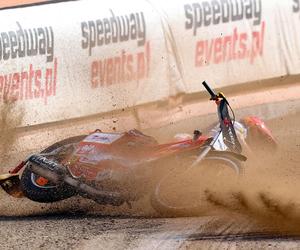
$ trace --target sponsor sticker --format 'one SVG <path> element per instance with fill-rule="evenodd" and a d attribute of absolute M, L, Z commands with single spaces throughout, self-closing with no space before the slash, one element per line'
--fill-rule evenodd
<path fill-rule="evenodd" d="M 103 144 L 110 144 L 114 142 L 120 138 L 121 138 L 123 134 L 113 133 L 115 134 L 109 133 L 94 133 L 86 137 L 83 141 L 84 142 L 98 143 Z"/>

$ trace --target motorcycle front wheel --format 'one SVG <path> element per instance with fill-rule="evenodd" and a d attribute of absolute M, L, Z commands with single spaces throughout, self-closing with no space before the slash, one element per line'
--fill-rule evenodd
<path fill-rule="evenodd" d="M 22 174 L 20 181 L 21 188 L 25 196 L 31 200 L 43 203 L 47 203 L 59 201 L 73 196 L 76 194 L 75 190 L 66 184 L 57 185 L 53 184 L 42 177 L 35 174 L 29 169 L 27 164 Z M 81 136 L 77 136 L 65 139 L 54 144 L 45 149 L 40 153 L 58 154 L 64 149 L 70 146 L 75 143 L 77 143 L 84 139 L 87 136 L 83 135 Z"/>
<path fill-rule="evenodd" d="M 226 156 L 207 156 L 199 165 L 192 168 L 189 167 L 193 160 L 189 158 L 184 165 L 181 164 L 174 169 L 165 174 L 156 185 L 150 197 L 150 201 L 153 208 L 162 216 L 166 217 L 189 216 L 197 216 L 205 214 L 210 209 L 205 195 L 206 192 L 217 192 L 221 193 L 228 189 L 230 185 L 234 184 L 235 180 L 242 174 L 243 170 L 241 163 L 236 159 Z"/>

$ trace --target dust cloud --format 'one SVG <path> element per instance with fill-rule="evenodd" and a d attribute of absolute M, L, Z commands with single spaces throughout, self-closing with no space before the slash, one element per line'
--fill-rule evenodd
<path fill-rule="evenodd" d="M 17 138 L 17 135 L 16 128 L 21 125 L 23 119 L 23 115 L 24 113 L 22 109 L 23 108 L 18 107 L 14 101 L 6 101 L 0 105 L 0 158 L 3 163 L 4 158 L 6 158 L 10 156 L 9 152 L 11 148 L 15 142 Z"/>
<path fill-rule="evenodd" d="M 2 202 L 0 209 L 0 214 L 8 216 L 49 215 L 58 213 L 79 214 L 97 214 L 113 216 L 139 216 L 154 217 L 195 216 L 212 215 L 221 216 L 231 214 L 244 215 L 265 224 L 278 224 L 280 229 L 287 228 L 300 232 L 300 193 L 300 167 L 299 140 L 300 116 L 296 114 L 269 121 L 267 125 L 272 129 L 275 137 L 280 142 L 277 152 L 269 155 L 265 152 L 253 155 L 245 165 L 243 175 L 239 177 L 230 169 L 221 167 L 221 171 L 216 171 L 208 166 L 178 174 L 174 169 L 173 174 L 176 178 L 174 183 L 164 183 L 167 192 L 161 194 L 161 198 L 175 206 L 182 206 L 179 210 L 163 211 L 162 215 L 154 211 L 151 205 L 159 209 L 150 197 L 146 196 L 130 206 L 126 204 L 119 207 L 102 206 L 92 201 L 78 197 L 74 197 L 61 202 L 50 204 L 41 204 L 24 199 L 14 199 L 1 192 Z M 1 152 L 7 152 L 3 145 L 10 145 L 15 139 L 15 127 L 21 121 L 20 115 L 17 119 L 11 117 L 15 105 L 7 105 L 1 109 Z M 182 164 L 189 165 L 188 161 Z"/>
<path fill-rule="evenodd" d="M 186 176 L 182 176 L 173 184 L 169 183 L 166 185 L 169 189 L 165 198 L 175 202 L 174 207 L 184 204 L 188 204 L 185 209 L 169 210 L 171 216 L 172 213 L 186 216 L 203 215 L 222 215 L 230 213 L 242 214 L 265 224 L 277 225 L 280 230 L 291 230 L 298 233 L 300 232 L 300 167 L 300 142 L 299 138 L 300 132 L 300 118 L 299 113 L 269 121 L 268 123 L 278 141 L 278 148 L 276 152 L 268 153 L 266 150 L 262 152 L 257 152 L 249 157 L 248 161 L 244 165 L 244 174 L 238 178 L 231 174 L 225 173 L 225 167 L 222 176 L 215 170 L 211 174 L 209 165 L 206 169 L 192 170 Z"/>

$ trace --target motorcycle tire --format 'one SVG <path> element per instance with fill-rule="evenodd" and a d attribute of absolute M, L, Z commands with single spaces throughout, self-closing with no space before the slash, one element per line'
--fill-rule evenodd
<path fill-rule="evenodd" d="M 160 180 L 154 188 L 154 189 L 150 195 L 150 202 L 152 207 L 160 216 L 167 217 L 182 217 L 197 216 L 202 215 L 207 213 L 207 208 L 205 208 L 200 204 L 193 206 L 174 206 L 167 203 L 161 199 L 160 195 L 161 190 L 160 189 L 163 182 L 167 180 L 171 176 L 172 172 L 170 172 L 160 179 Z M 218 156 L 207 156 L 201 164 L 206 161 L 209 161 L 218 164 L 220 163 L 231 169 L 237 177 L 243 173 L 243 168 L 240 161 L 230 157 Z"/>
<path fill-rule="evenodd" d="M 75 190 L 67 184 L 48 186 L 43 186 L 37 185 L 34 181 L 34 174 L 26 165 L 22 175 L 20 181 L 21 188 L 25 196 L 31 200 L 38 202 L 45 203 L 49 203 L 58 201 L 72 197 L 76 194 Z M 61 147 L 65 146 L 69 144 L 77 143 L 84 139 L 86 135 L 71 137 L 56 143 L 43 150 L 41 153 L 51 153 L 56 150 L 57 150 Z"/>

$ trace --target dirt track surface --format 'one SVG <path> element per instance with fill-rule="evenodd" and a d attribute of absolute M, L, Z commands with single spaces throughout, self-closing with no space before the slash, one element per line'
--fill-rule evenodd
<path fill-rule="evenodd" d="M 155 218 L 155 212 L 148 207 L 146 201 L 141 202 L 130 209 L 125 206 L 114 209 L 101 207 L 93 202 L 75 198 L 57 204 L 47 205 L 41 205 L 23 199 L 19 200 L 14 200 L 1 192 L 2 202 L 0 206 L 0 240 L 1 248 L 8 249 L 130 249 L 235 249 L 300 249 L 300 231 L 298 227 L 300 219 L 299 213 L 300 209 L 299 181 L 300 177 L 300 139 L 300 118 L 299 113 L 267 122 L 276 136 L 281 142 L 280 154 L 275 154 L 271 165 L 266 159 L 265 168 L 259 169 L 255 166 L 250 166 L 245 175 L 247 185 L 238 186 L 240 192 L 253 196 L 252 210 L 235 210 L 231 207 L 221 208 L 206 216 L 186 218 Z M 257 202 L 258 193 L 266 195 L 270 200 L 274 201 L 268 208 L 264 202 Z"/>

